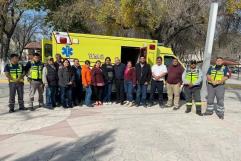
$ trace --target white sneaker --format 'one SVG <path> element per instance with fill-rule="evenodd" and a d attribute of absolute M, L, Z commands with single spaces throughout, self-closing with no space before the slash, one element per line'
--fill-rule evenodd
<path fill-rule="evenodd" d="M 128 106 L 129 107 L 131 107 L 135 104 L 132 102 L 130 102 Z"/>
<path fill-rule="evenodd" d="M 108 102 L 104 102 L 103 105 L 108 105 Z"/>
<path fill-rule="evenodd" d="M 127 101 L 124 105 L 128 106 L 131 102 Z"/>
<path fill-rule="evenodd" d="M 108 105 L 112 105 L 112 102 L 108 102 Z"/>

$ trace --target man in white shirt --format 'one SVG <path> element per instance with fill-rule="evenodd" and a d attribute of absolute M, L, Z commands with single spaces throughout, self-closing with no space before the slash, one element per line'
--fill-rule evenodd
<path fill-rule="evenodd" d="M 159 106 L 160 108 L 164 108 L 163 103 L 163 88 L 165 76 L 167 74 L 167 70 L 166 66 L 162 64 L 162 57 L 157 57 L 156 62 L 158 63 L 152 66 L 152 75 L 151 88 L 150 101 L 150 105 L 148 106 L 153 106 L 154 99 L 154 95 L 157 89 L 158 93 L 159 101 Z"/>

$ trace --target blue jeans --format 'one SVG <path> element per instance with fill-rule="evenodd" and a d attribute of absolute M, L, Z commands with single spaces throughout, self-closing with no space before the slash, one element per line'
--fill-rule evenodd
<path fill-rule="evenodd" d="M 63 107 L 72 107 L 73 106 L 72 101 L 72 87 L 61 87 L 61 102 Z"/>
<path fill-rule="evenodd" d="M 136 103 L 139 104 L 141 103 L 146 104 L 147 89 L 147 85 L 142 84 L 138 84 L 137 86 L 136 99 Z"/>
<path fill-rule="evenodd" d="M 103 98 L 104 98 L 103 101 L 106 102 L 110 102 L 111 100 L 112 87 L 112 83 L 107 83 L 104 88 L 104 92 L 103 95 L 104 93 Z"/>
<path fill-rule="evenodd" d="M 56 98 L 56 93 L 57 87 L 55 86 L 48 86 L 46 89 L 46 105 L 49 106 L 55 107 L 56 105 L 56 99 L 55 96 Z"/>
<path fill-rule="evenodd" d="M 87 86 L 89 87 L 86 87 L 86 91 L 85 100 L 85 105 L 87 105 L 87 106 L 91 105 L 91 101 L 92 91 L 91 86 Z"/>
<path fill-rule="evenodd" d="M 132 81 L 125 80 L 124 83 L 124 87 L 127 98 L 127 101 L 132 102 L 133 100 L 133 85 Z"/>

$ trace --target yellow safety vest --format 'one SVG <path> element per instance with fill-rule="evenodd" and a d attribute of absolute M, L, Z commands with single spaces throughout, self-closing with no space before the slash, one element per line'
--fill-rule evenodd
<path fill-rule="evenodd" d="M 211 79 L 215 81 L 219 81 L 223 79 L 224 75 L 224 72 L 225 66 L 223 66 L 218 70 L 216 70 L 216 65 L 214 66 L 212 66 L 211 71 Z"/>
<path fill-rule="evenodd" d="M 17 79 L 22 76 L 23 72 L 23 68 L 21 64 L 18 64 L 18 68 L 13 68 L 13 64 L 9 64 L 10 70 L 10 75 L 13 79 L 9 81 L 12 82 L 16 82 L 16 78 Z M 23 77 L 20 81 L 20 82 L 24 82 Z"/>
<path fill-rule="evenodd" d="M 195 84 L 199 78 L 199 71 L 200 70 L 196 69 L 192 71 L 190 70 L 192 69 L 188 69 L 186 73 L 185 79 L 189 82 L 193 84 Z"/>
<path fill-rule="evenodd" d="M 31 62 L 30 74 L 30 78 L 33 79 L 42 79 L 42 77 L 43 65 L 41 64 L 36 65 L 35 62 Z"/>

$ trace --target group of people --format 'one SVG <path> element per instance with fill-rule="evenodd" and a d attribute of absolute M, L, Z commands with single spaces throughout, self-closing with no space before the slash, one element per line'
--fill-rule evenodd
<path fill-rule="evenodd" d="M 86 60 L 81 67 L 79 59 L 73 59 L 73 66 L 68 59 L 62 59 L 61 54 L 56 54 L 56 62 L 53 57 L 48 57 L 46 65 L 41 62 L 41 56 L 37 53 L 29 55 L 30 61 L 24 66 L 19 63 L 19 56 L 15 54 L 10 55 L 10 63 L 6 65 L 4 71 L 9 81 L 9 87 L 10 91 L 9 100 L 9 113 L 14 112 L 15 99 L 16 91 L 18 95 L 19 110 L 25 110 L 23 98 L 24 92 L 24 77 L 26 76 L 30 82 L 29 109 L 34 110 L 33 102 L 36 91 L 38 91 L 38 97 L 39 107 L 44 107 L 52 109 L 57 106 L 61 105 L 65 108 L 72 108 L 75 106 L 83 105 L 87 107 L 100 106 L 104 104 L 109 105 L 113 103 L 112 92 L 114 90 L 116 94 L 115 103 L 129 107 L 134 106 L 138 107 L 142 106 L 146 107 L 154 105 L 155 99 L 155 93 L 158 93 L 158 103 L 160 108 L 169 107 L 173 107 L 173 110 L 178 110 L 180 107 L 179 103 L 181 86 L 184 85 L 184 91 L 186 99 L 186 113 L 190 113 L 194 100 L 196 107 L 196 113 L 202 117 L 200 91 L 203 78 L 201 69 L 196 66 L 197 61 L 191 61 L 190 65 L 185 70 L 177 59 L 173 59 L 172 63 L 167 67 L 162 63 L 162 57 L 156 57 L 156 64 L 152 66 L 146 62 L 145 56 L 140 56 L 138 63 L 134 65 L 130 60 L 125 66 L 117 56 L 113 65 L 110 57 L 106 57 L 103 65 L 100 60 L 96 61 L 92 68 L 90 60 Z M 223 58 L 217 58 L 216 65 L 210 67 L 207 74 L 208 100 L 208 106 L 205 115 L 209 115 L 213 114 L 214 108 L 214 98 L 217 97 L 217 113 L 219 117 L 223 119 L 224 115 L 224 84 L 228 77 L 228 71 L 227 67 L 223 66 Z M 164 106 L 163 95 L 163 88 L 166 81 L 168 100 Z M 150 83 L 150 97 L 148 102 L 147 98 L 147 88 Z M 92 95 L 95 96 L 95 103 L 92 105 Z M 46 100 L 43 98 L 44 92 Z M 85 97 L 83 94 L 85 90 Z"/>

